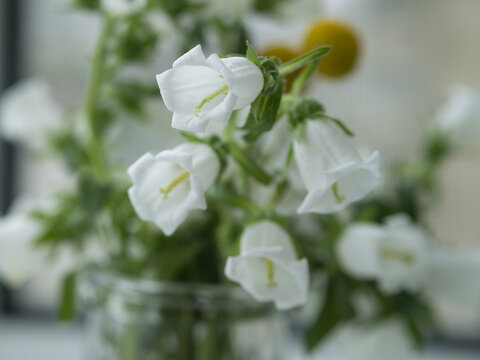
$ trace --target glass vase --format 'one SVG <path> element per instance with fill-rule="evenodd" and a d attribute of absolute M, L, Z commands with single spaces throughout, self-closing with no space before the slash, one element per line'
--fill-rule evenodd
<path fill-rule="evenodd" d="M 223 285 L 212 285 L 160 282 L 126 277 L 106 271 L 91 271 L 86 274 L 83 292 L 87 305 L 86 348 L 85 359 L 92 360 L 251 360 L 281 360 L 282 346 L 285 342 L 282 322 L 270 304 L 256 302 L 240 288 Z"/>

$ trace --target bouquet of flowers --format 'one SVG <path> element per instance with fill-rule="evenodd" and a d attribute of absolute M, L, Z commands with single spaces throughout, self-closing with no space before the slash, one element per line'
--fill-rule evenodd
<path fill-rule="evenodd" d="M 352 142 L 353 133 L 344 122 L 330 115 L 318 100 L 303 95 L 317 68 L 326 76 L 340 76 L 352 69 L 358 46 L 353 31 L 341 22 L 328 20 L 312 25 L 305 52 L 297 56 L 273 49 L 261 56 L 247 41 L 238 18 L 210 14 L 208 4 L 186 1 L 77 1 L 77 6 L 98 10 L 102 17 L 103 26 L 94 55 L 84 104 L 61 117 L 54 105 L 45 108 L 49 92 L 36 82 L 24 84 L 20 95 L 13 90 L 4 100 L 4 135 L 24 134 L 14 126 L 23 113 L 26 104 L 43 103 L 37 123 L 46 125 L 32 132 L 63 158 L 65 166 L 74 174 L 75 185 L 58 193 L 53 205 L 35 209 L 17 228 L 33 230 L 23 238 L 35 237 L 35 245 L 55 253 L 69 247 L 79 254 L 63 283 L 60 316 L 64 320 L 74 315 L 76 278 L 85 268 L 113 272 L 134 279 L 187 284 L 215 284 L 230 287 L 237 283 L 257 302 L 274 304 L 279 311 L 304 306 L 312 293 L 304 337 L 307 348 L 312 349 L 342 325 L 356 323 L 371 326 L 395 317 L 405 324 L 414 339 L 421 341 L 433 324 L 429 295 L 438 290 L 436 276 L 448 258 L 444 250 L 434 250 L 421 217 L 435 187 L 435 170 L 449 152 L 453 133 L 459 128 L 452 110 L 446 110 L 426 136 L 426 148 L 418 163 L 397 163 L 388 168 L 384 190 L 371 194 L 383 182 L 378 151 L 364 155 Z M 126 120 L 149 121 L 170 123 L 183 140 L 175 147 L 152 154 L 149 149 L 126 169 L 114 156 L 119 147 L 115 137 Z M 150 66 L 161 41 L 160 20 L 169 22 L 184 35 L 185 52 L 167 69 L 161 67 L 155 83 L 153 75 L 145 80 L 142 75 Z M 182 355 L 181 359 L 207 359 L 212 350 L 218 359 L 239 358 L 219 335 L 219 328 L 212 325 L 203 340 L 208 349 Z M 201 45 L 207 28 L 214 26 L 228 56 L 205 55 Z M 151 102 L 162 102 L 171 114 L 161 117 L 147 106 Z M 256 10 L 271 11 L 276 2 L 256 1 Z M 179 334 L 176 342 L 183 350 L 193 346 L 189 338 Z M 0 275 L 9 278 L 8 262 L 0 259 Z M 480 101 L 464 94 L 465 101 L 479 105 Z M 3 219 L 12 228 L 13 214 Z M 185 320 L 185 312 L 177 316 Z"/>

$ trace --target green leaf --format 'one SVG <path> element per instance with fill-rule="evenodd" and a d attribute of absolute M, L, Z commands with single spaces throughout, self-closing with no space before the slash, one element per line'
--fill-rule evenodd
<path fill-rule="evenodd" d="M 254 64 L 259 65 L 259 61 L 258 56 L 255 50 L 251 44 L 248 41 L 246 42 L 247 46 L 247 51 L 246 55 L 247 59 L 254 63 Z"/>
<path fill-rule="evenodd" d="M 74 0 L 71 2 L 71 6 L 77 8 L 79 8 L 89 10 L 98 10 L 100 7 L 100 0 Z"/>
<path fill-rule="evenodd" d="M 88 164 L 89 157 L 88 152 L 85 146 L 76 136 L 71 130 L 66 132 L 58 133 L 51 137 L 51 143 L 55 151 L 57 151 L 63 158 L 69 169 L 75 172 L 84 167 Z"/>
<path fill-rule="evenodd" d="M 68 321 L 72 320 L 75 316 L 76 312 L 76 283 L 77 275 L 74 271 L 64 276 L 61 288 L 59 304 L 58 309 L 58 320 L 63 321 Z"/>
<path fill-rule="evenodd" d="M 155 262 L 157 265 L 158 277 L 162 280 L 174 280 L 177 274 L 186 268 L 188 268 L 193 259 L 200 253 L 204 246 L 205 245 L 198 241 L 190 241 L 182 246 L 181 247 L 181 251 L 179 251 L 180 247 L 178 241 L 168 239 L 164 241 L 164 245 L 155 257 Z"/>
<path fill-rule="evenodd" d="M 318 48 L 317 48 L 306 53 L 305 54 L 291 60 L 280 65 L 278 69 L 280 74 L 284 76 L 293 72 L 299 69 L 309 63 L 317 60 L 321 57 L 329 53 L 331 48 L 330 46 L 323 46 Z"/>
<path fill-rule="evenodd" d="M 247 130 L 247 134 L 245 136 L 246 141 L 253 141 L 259 137 L 262 133 L 270 130 L 276 122 L 278 113 L 282 98 L 283 88 L 283 79 L 278 72 L 277 67 L 273 61 L 263 58 L 260 64 L 260 68 L 264 75 L 264 89 L 253 103 L 246 123 L 243 129 Z"/>
<path fill-rule="evenodd" d="M 93 178 L 84 173 L 80 175 L 78 182 L 78 191 L 80 195 L 80 200 L 79 204 L 87 213 L 92 214 L 96 213 L 103 208 L 108 199 L 112 189 L 110 184 L 106 183 L 99 183 Z"/>
<path fill-rule="evenodd" d="M 295 101 L 290 107 L 287 113 L 288 119 L 292 127 L 295 128 L 300 124 L 304 123 L 308 119 L 313 119 L 319 116 L 319 114 L 323 114 L 324 109 L 323 105 L 316 100 L 312 99 L 306 99 L 300 98 Z"/>

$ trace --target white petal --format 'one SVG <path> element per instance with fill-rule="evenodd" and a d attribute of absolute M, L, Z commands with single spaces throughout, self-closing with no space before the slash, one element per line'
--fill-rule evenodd
<path fill-rule="evenodd" d="M 348 227 L 341 236 L 337 244 L 336 249 L 338 256 L 343 268 L 350 274 L 358 278 L 373 279 L 377 278 L 381 272 L 381 265 L 378 258 L 379 248 L 379 241 L 385 236 L 385 232 L 380 226 L 372 224 L 355 224 Z"/>
<path fill-rule="evenodd" d="M 384 228 L 386 232 L 385 236 L 380 243 L 380 249 L 409 255 L 412 261 L 407 262 L 390 259 L 384 259 L 380 254 L 382 270 L 379 278 L 380 286 L 386 291 L 392 293 L 401 290 L 418 291 L 424 284 L 430 272 L 428 265 L 427 251 L 428 239 L 427 234 L 419 227 L 413 223 L 403 214 L 399 214 L 387 219 Z"/>
<path fill-rule="evenodd" d="M 0 219 L 0 278 L 7 284 L 13 287 L 18 287 L 24 284 L 27 280 L 31 279 L 40 268 L 45 255 L 33 247 L 33 242 L 39 234 L 41 230 L 40 225 L 25 213 L 20 213 L 12 213 Z"/>
<path fill-rule="evenodd" d="M 146 221 L 153 221 L 167 235 L 171 235 L 186 218 L 191 209 L 206 209 L 206 204 L 201 180 L 193 172 L 193 162 L 192 157 L 189 153 L 175 150 L 167 150 L 158 154 L 153 158 L 151 154 L 146 154 L 130 167 L 128 172 L 135 184 L 127 191 L 133 207 L 140 218 Z M 189 177 L 177 185 L 169 192 L 167 198 L 159 191 L 167 186 L 171 181 L 181 175 L 185 171 L 189 172 Z"/>
<path fill-rule="evenodd" d="M 265 221 L 258 222 L 246 228 L 241 237 L 241 255 L 263 256 L 272 259 L 287 261 L 295 260 L 297 257 L 289 235 L 282 227 L 272 221 L 264 220 Z"/>
<path fill-rule="evenodd" d="M 316 187 L 319 180 L 322 176 L 324 172 L 344 167 L 349 164 L 361 163 L 363 161 L 345 133 L 333 121 L 327 120 L 313 120 L 307 121 L 302 142 L 294 141 L 294 149 L 295 159 L 301 175 L 307 189 L 312 189 Z"/>
<path fill-rule="evenodd" d="M 143 155 L 130 166 L 127 170 L 128 175 L 129 175 L 133 182 L 137 182 L 142 180 L 141 179 L 145 176 L 145 172 L 149 169 L 154 162 L 154 158 L 152 154 L 148 152 Z"/>
<path fill-rule="evenodd" d="M 242 128 L 246 123 L 249 115 L 250 114 L 251 106 L 249 105 L 238 110 L 236 114 L 236 125 L 238 128 Z"/>
<path fill-rule="evenodd" d="M 215 70 L 220 74 L 221 74 L 224 79 L 229 86 L 231 88 L 235 83 L 236 79 L 235 74 L 231 71 L 217 54 L 212 54 L 207 58 L 206 62 L 208 66 Z"/>
<path fill-rule="evenodd" d="M 186 113 L 174 112 L 172 119 L 172 128 L 192 132 L 205 132 L 208 125 L 209 121 L 208 117 L 204 116 L 197 117 L 192 113 Z"/>
<path fill-rule="evenodd" d="M 201 45 L 197 45 L 186 53 L 180 57 L 174 62 L 172 66 L 173 68 L 187 65 L 198 66 L 206 65 L 206 59 L 204 53 L 203 53 Z"/>
<path fill-rule="evenodd" d="M 220 162 L 217 155 L 210 146 L 204 144 L 192 143 L 187 142 L 176 147 L 175 150 L 191 154 L 192 158 L 192 171 L 199 179 L 204 190 L 207 190 L 212 185 L 218 174 L 220 167 Z"/>
<path fill-rule="evenodd" d="M 274 263 L 275 281 L 277 285 L 273 287 L 268 286 L 267 267 L 265 259 L 253 256 L 228 257 L 225 272 L 227 277 L 237 282 L 258 301 L 264 302 L 269 301 L 274 301 L 278 309 L 284 310 L 305 304 L 308 292 L 308 265 L 305 259 L 300 261 Z"/>
<path fill-rule="evenodd" d="M 157 75 L 157 82 L 164 102 L 167 108 L 171 111 L 194 115 L 196 111 L 196 106 L 200 106 L 205 99 L 226 85 L 226 81 L 220 75 L 216 70 L 206 66 L 195 66 L 187 65 L 167 70 L 161 74 Z M 228 93 L 226 92 L 216 96 L 204 104 L 198 114 L 204 113 L 213 108 L 224 100 Z"/>
<path fill-rule="evenodd" d="M 231 57 L 227 58 L 221 59 L 224 64 L 230 69 L 235 76 L 235 81 L 231 84 L 230 91 L 238 97 L 234 109 L 240 109 L 252 103 L 257 97 L 263 88 L 264 83 L 263 74 L 257 66 L 247 59 L 242 57 Z"/>
<path fill-rule="evenodd" d="M 236 103 L 237 98 L 233 93 L 229 92 L 225 99 L 220 103 L 213 108 L 206 116 L 209 119 L 207 120 L 222 124 L 223 126 L 227 125 L 228 121 L 229 121 L 232 114 L 235 103 Z"/>
<path fill-rule="evenodd" d="M 381 184 L 381 174 L 379 169 L 380 159 L 377 151 L 364 163 L 351 163 L 339 168 L 324 173 L 319 179 L 315 187 L 311 188 L 303 202 L 298 209 L 298 213 L 305 213 L 312 212 L 325 214 L 339 211 L 345 208 L 352 203 L 361 199 L 367 195 Z M 332 190 L 332 185 L 336 182 L 337 193 L 344 198 L 341 202 L 337 201 Z"/>

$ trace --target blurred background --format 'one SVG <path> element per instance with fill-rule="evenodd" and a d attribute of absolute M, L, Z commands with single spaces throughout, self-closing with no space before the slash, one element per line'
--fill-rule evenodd
<path fill-rule="evenodd" d="M 279 41 L 295 47 L 305 30 L 305 24 L 318 17 L 327 15 L 342 18 L 353 25 L 362 39 L 362 55 L 357 70 L 342 81 L 321 78 L 308 90 L 325 105 L 330 115 L 343 119 L 356 133 L 360 142 L 380 151 L 385 161 L 414 159 L 420 146 L 419 141 L 427 123 L 446 99 L 451 84 L 462 83 L 480 90 L 480 0 L 324 0 L 285 2 L 285 10 L 290 16 L 266 17 L 246 14 L 244 20 L 252 42 L 259 50 Z M 51 85 L 57 101 L 65 109 L 79 103 L 85 92 L 88 68 L 100 23 L 96 16 L 87 12 L 71 11 L 66 0 L 1 0 L 0 5 L 0 83 L 2 90 L 19 80 L 33 76 L 45 80 Z M 20 348 L 27 337 L 32 338 L 31 346 L 46 356 L 37 359 L 75 358 L 70 355 L 81 347 L 81 333 L 75 326 L 58 328 L 51 320 L 58 289 L 55 284 L 56 269 L 46 268 L 35 283 L 29 283 L 14 293 L 2 288 L 0 295 L 3 315 L 0 319 L 0 359 L 27 359 Z M 480 246 L 480 192 L 477 185 L 480 172 L 480 140 L 472 147 L 451 159 L 441 169 L 440 194 L 427 219 L 439 241 L 461 247 Z M 17 195 L 39 198 L 45 197 L 61 184 L 68 183 L 68 177 L 59 165 L 49 160 L 44 160 L 18 146 L 2 141 L 0 148 L 0 210 L 5 213 Z M 447 359 L 480 358 L 480 303 L 476 312 L 446 311 L 445 320 L 452 328 L 455 335 L 430 358 Z M 143 144 L 136 148 L 128 147 L 132 159 L 150 147 Z M 160 146 L 167 147 L 172 140 L 166 132 Z M 168 59 L 156 74 L 169 67 Z M 178 55 L 173 51 L 165 57 L 173 59 Z M 55 341 L 55 348 L 50 347 L 51 338 Z"/>

